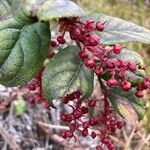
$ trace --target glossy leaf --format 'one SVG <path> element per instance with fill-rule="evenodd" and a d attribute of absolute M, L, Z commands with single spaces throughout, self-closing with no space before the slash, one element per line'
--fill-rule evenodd
<path fill-rule="evenodd" d="M 82 16 L 84 13 L 82 9 L 73 2 L 68 0 L 14 0 L 16 1 L 13 6 L 13 11 L 14 15 L 17 19 L 18 20 L 25 22 L 30 22 L 32 18 L 37 18 L 40 20 L 45 21 L 49 21 L 53 19 L 58 19 L 64 17 L 75 17 Z"/>
<path fill-rule="evenodd" d="M 7 18 L 7 19 L 0 22 L 0 75 L 0 84 L 2 84 L 6 86 L 14 86 L 21 85 L 31 80 L 39 71 L 46 57 L 48 51 L 50 38 L 49 28 L 47 24 L 41 23 L 37 23 L 27 26 L 24 27 L 19 23 L 12 18 Z"/>
<path fill-rule="evenodd" d="M 50 102 L 54 99 L 57 99 L 62 97 L 67 93 L 73 92 L 79 88 L 82 90 L 84 98 L 85 97 L 89 97 L 91 94 L 93 90 L 93 72 L 86 67 L 84 66 L 82 62 L 78 56 L 78 50 L 77 48 L 72 46 L 68 46 L 67 48 L 61 49 L 59 53 L 56 55 L 54 59 L 50 60 L 50 61 L 45 71 L 43 76 L 42 83 L 44 94 L 49 103 Z"/>
<path fill-rule="evenodd" d="M 83 18 L 84 19 L 90 19 L 96 21 L 106 22 L 105 25 L 104 32 L 97 32 L 97 33 L 101 38 L 101 42 L 104 44 L 113 44 L 123 42 L 139 42 L 149 44 L 150 42 L 150 30 L 147 29 L 130 22 L 128 22 L 124 20 L 117 18 L 109 16 L 102 14 L 96 14 L 92 15 L 92 14 L 88 16 Z"/>

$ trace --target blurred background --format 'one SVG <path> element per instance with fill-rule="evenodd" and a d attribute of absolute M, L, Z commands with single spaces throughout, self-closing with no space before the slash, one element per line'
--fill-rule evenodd
<path fill-rule="evenodd" d="M 6 88 L 0 85 L 0 121 L 3 125 L 0 124 L 0 150 L 7 150 L 11 149 L 18 150 L 18 149 L 25 150 L 59 150 L 63 149 L 68 150 L 92 150 L 96 143 L 92 143 L 88 138 L 83 139 L 79 137 L 79 141 L 63 141 L 56 131 L 51 129 L 47 126 L 47 123 L 52 124 L 59 124 L 59 120 L 57 123 L 56 119 L 60 112 L 54 111 L 50 111 L 45 109 L 40 105 L 31 106 L 25 101 L 28 99 L 28 95 L 25 89 L 21 87 L 13 88 Z M 109 15 L 133 22 L 137 24 L 145 27 L 150 29 L 150 0 L 72 0 L 79 4 L 87 13 L 101 13 Z M 133 128 L 127 125 L 123 128 L 121 132 L 113 135 L 113 139 L 118 149 L 123 150 L 150 150 L 150 106 L 149 97 L 147 97 L 147 111 L 145 116 L 142 122 L 142 127 L 138 133 L 134 133 Z M 143 57 L 147 66 L 147 71 L 150 75 L 150 45 L 141 44 L 137 43 L 127 43 L 126 46 L 130 49 L 134 50 L 140 53 Z M 46 124 L 41 124 L 41 122 L 45 122 Z"/>

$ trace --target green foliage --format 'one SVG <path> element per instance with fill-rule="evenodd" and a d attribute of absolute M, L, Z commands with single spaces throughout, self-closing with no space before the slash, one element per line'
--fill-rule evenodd
<path fill-rule="evenodd" d="M 150 30 L 144 28 L 130 22 L 125 21 L 118 18 L 113 17 L 102 14 L 93 14 L 91 15 L 86 16 L 88 17 L 83 17 L 83 19 L 90 19 L 94 21 L 97 21 L 106 22 L 105 25 L 104 32 L 101 33 L 99 32 L 96 33 L 101 37 L 101 42 L 104 44 L 109 44 L 109 45 L 121 42 L 139 42 L 143 43 L 150 44 Z"/>
<path fill-rule="evenodd" d="M 55 57 L 54 59 L 50 60 L 50 61 L 45 71 L 43 76 L 42 83 L 44 94 L 49 103 L 50 102 L 54 99 L 57 99 L 64 96 L 64 94 L 73 92 L 79 88 L 81 88 L 84 97 L 88 97 L 91 95 L 93 88 L 93 72 L 86 67 L 84 65 L 78 56 L 78 52 L 76 47 L 70 46 L 68 46 L 68 47 L 61 50 L 60 51 Z"/>
<path fill-rule="evenodd" d="M 48 52 L 49 43 L 50 39 L 50 35 L 48 25 L 43 23 L 37 23 L 27 26 L 24 27 L 17 22 L 12 18 L 7 18 L 9 19 L 3 20 L 0 23 L 0 48 L 1 46 L 0 53 L 1 53 L 0 58 L 0 66 L 1 64 L 0 73 L 0 83 L 6 86 L 15 86 L 23 84 L 31 80 L 38 72 L 42 66 Z"/>
<path fill-rule="evenodd" d="M 53 19 L 56 19 L 64 17 L 75 17 L 83 15 L 84 13 L 82 9 L 74 3 L 68 0 L 45 0 L 41 2 L 42 1 L 36 0 L 15 0 L 15 2 L 13 5 L 13 11 L 12 11 L 16 19 L 20 21 L 27 22 L 29 22 L 33 19 L 31 18 L 36 18 L 36 17 L 40 20 L 45 21 L 49 21 Z"/>

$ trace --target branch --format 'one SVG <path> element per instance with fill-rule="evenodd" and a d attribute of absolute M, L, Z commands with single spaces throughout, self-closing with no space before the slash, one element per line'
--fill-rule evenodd
<path fill-rule="evenodd" d="M 4 128 L 0 122 L 0 133 L 6 142 L 8 145 L 9 143 L 10 148 L 13 150 L 22 150 L 20 148 L 13 138 Z"/>

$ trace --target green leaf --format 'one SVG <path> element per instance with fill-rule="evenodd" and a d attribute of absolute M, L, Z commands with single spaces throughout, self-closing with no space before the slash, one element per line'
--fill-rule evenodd
<path fill-rule="evenodd" d="M 150 42 L 150 30 L 144 28 L 137 25 L 133 23 L 122 20 L 118 18 L 113 17 L 102 14 L 92 14 L 86 17 L 83 17 L 83 19 L 90 19 L 96 21 L 106 22 L 104 32 L 97 32 L 97 33 L 101 38 L 101 42 L 104 44 L 109 44 L 109 45 L 122 42 L 139 42 L 149 44 Z"/>
<path fill-rule="evenodd" d="M 12 18 L 7 18 L 7 20 L 1 21 L 0 24 L 0 77 L 0 84 L 2 84 L 6 86 L 14 86 L 21 85 L 31 80 L 39 71 L 46 57 L 48 51 L 50 38 L 49 27 L 49 26 L 43 23 L 37 23 L 27 26 L 22 26 L 16 21 Z"/>
<path fill-rule="evenodd" d="M 10 10 L 10 1 L 6 0 L 1 0 L 0 3 L 0 19 L 1 21 L 1 17 L 5 15 L 7 15 L 7 14 Z"/>
<path fill-rule="evenodd" d="M 82 9 L 73 2 L 72 2 L 68 0 L 15 0 L 15 2 L 13 6 L 13 13 L 15 17 L 21 21 L 25 22 L 32 21 L 29 19 L 37 17 L 36 18 L 40 19 L 39 20 L 45 21 L 49 21 L 54 19 L 58 19 L 64 17 L 75 17 L 82 16 L 84 13 Z"/>
<path fill-rule="evenodd" d="M 132 62 L 136 64 L 137 64 L 137 71 L 134 73 L 130 71 L 129 71 L 124 72 L 126 73 L 127 78 L 132 84 L 134 86 L 138 84 L 143 81 L 144 77 L 145 79 L 146 74 L 145 70 L 141 69 L 144 67 L 144 62 L 142 58 L 137 52 L 124 48 L 121 53 L 116 55 L 114 54 L 110 56 L 110 58 L 114 58 L 123 60 L 127 62 Z M 112 74 L 108 73 L 101 76 L 101 77 L 106 80 L 110 77 L 110 75 Z"/>
<path fill-rule="evenodd" d="M 145 101 L 142 99 L 139 100 L 134 94 L 135 94 L 135 89 L 133 89 L 129 92 L 122 91 L 122 89 L 120 88 L 114 88 L 113 90 L 112 88 L 109 94 L 109 99 L 111 103 L 113 108 L 117 111 L 119 115 L 123 117 L 126 121 L 135 126 L 136 126 L 139 121 L 143 119 L 145 112 L 146 108 L 145 107 Z"/>
<path fill-rule="evenodd" d="M 82 90 L 84 98 L 85 97 L 89 97 L 91 94 L 93 90 L 93 83 L 94 77 L 93 72 L 86 67 L 84 66 L 82 62 L 78 56 L 78 50 L 77 48 L 72 46 L 69 46 L 59 51 L 61 52 L 59 52 L 55 57 L 55 58 L 51 60 L 50 61 L 45 71 L 43 76 L 42 83 L 44 94 L 48 102 L 50 102 L 54 99 L 58 99 L 62 97 L 67 93 L 70 93 L 78 89 L 79 88 Z"/>

